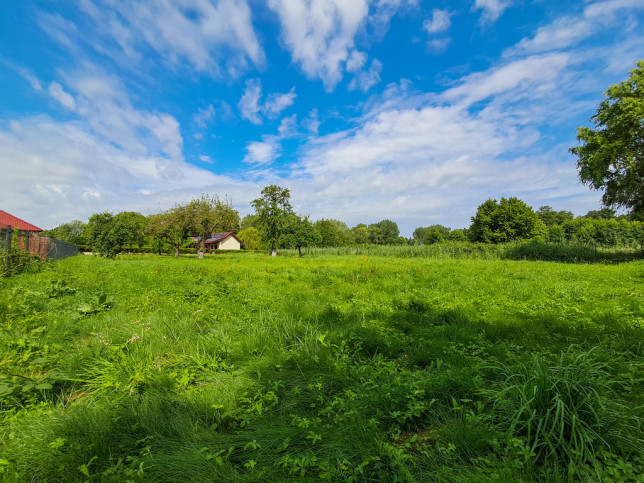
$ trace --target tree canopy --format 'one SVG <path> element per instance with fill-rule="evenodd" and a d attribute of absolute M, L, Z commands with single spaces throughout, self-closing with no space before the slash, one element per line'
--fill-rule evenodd
<path fill-rule="evenodd" d="M 471 240 L 488 243 L 498 243 L 545 236 L 547 232 L 545 225 L 527 204 L 515 197 L 503 198 L 498 202 L 493 199 L 489 199 L 479 206 L 475 217 L 472 217 L 472 224 L 469 230 Z"/>
<path fill-rule="evenodd" d="M 259 226 L 261 227 L 263 236 L 269 245 L 272 255 L 275 257 L 280 237 L 288 224 L 293 213 L 293 209 L 290 203 L 290 190 L 275 185 L 269 185 L 262 190 L 261 197 L 252 201 L 251 204 L 255 209 Z"/>
<path fill-rule="evenodd" d="M 605 98 L 591 118 L 594 127 L 578 127 L 576 139 L 582 144 L 569 150 L 578 157 L 577 164 L 581 181 L 595 189 L 604 189 L 602 200 L 607 207 L 626 208 L 639 217 L 644 217 L 644 60 L 637 62 L 637 67 L 631 70 L 628 79 L 618 84 L 610 86 L 605 93 Z"/>

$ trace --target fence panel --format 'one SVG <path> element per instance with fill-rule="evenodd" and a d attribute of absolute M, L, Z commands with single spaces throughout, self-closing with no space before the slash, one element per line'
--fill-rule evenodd
<path fill-rule="evenodd" d="M 0 248 L 10 250 L 13 245 L 21 251 L 25 251 L 42 258 L 57 260 L 63 259 L 78 253 L 79 249 L 77 245 L 46 236 L 41 236 L 35 233 L 13 229 L 10 227 L 7 229 L 0 229 Z"/>

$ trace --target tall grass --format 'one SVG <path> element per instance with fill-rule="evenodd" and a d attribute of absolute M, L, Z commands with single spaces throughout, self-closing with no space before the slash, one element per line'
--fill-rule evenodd
<path fill-rule="evenodd" d="M 459 242 L 448 242 L 425 245 L 354 245 L 339 247 L 308 247 L 302 250 L 305 256 L 352 255 L 407 258 L 456 259 L 494 260 L 517 260 L 554 261 L 570 263 L 618 263 L 636 260 L 644 258 L 644 251 L 630 248 L 602 248 L 595 246 L 580 244 L 560 243 L 531 242 L 516 242 L 501 244 L 490 244 Z M 299 257 L 298 250 L 287 250 L 278 251 L 281 256 L 292 257 Z"/>
<path fill-rule="evenodd" d="M 596 474 L 634 475 L 644 470 L 633 444 L 642 434 L 631 416 L 643 402 L 642 362 L 643 358 L 641 264 L 577 265 L 519 261 L 320 255 L 303 259 L 252 254 L 222 255 L 202 259 L 133 255 L 114 260 L 79 256 L 56 262 L 45 271 L 0 279 L 0 479 L 23 481 L 291 481 L 499 481 L 566 480 L 570 454 L 587 451 L 572 467 L 571 478 L 585 479 L 594 464 L 584 445 L 565 446 L 565 438 L 595 438 Z"/>
<path fill-rule="evenodd" d="M 505 379 L 499 392 L 485 391 L 494 401 L 496 407 L 501 410 L 510 435 L 525 438 L 526 445 L 534 458 L 534 464 L 553 463 L 565 467 L 570 475 L 578 474 L 580 469 L 596 465 L 603 450 L 610 451 L 618 444 L 625 444 L 640 454 L 644 449 L 644 442 L 639 438 L 643 420 L 636 416 L 629 417 L 627 408 L 614 391 L 615 381 L 611 380 L 605 364 L 592 360 L 592 351 L 584 352 L 573 346 L 560 354 L 554 365 L 549 365 L 533 354 L 531 360 L 516 369 L 505 366 L 498 367 Z M 635 435 L 624 431 L 624 424 L 635 430 Z"/>

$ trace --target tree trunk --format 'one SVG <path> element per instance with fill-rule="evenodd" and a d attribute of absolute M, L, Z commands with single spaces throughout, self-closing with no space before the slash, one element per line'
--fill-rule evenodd
<path fill-rule="evenodd" d="M 276 248 L 272 248 L 271 252 L 271 256 L 274 256 L 272 257 L 276 256 Z"/>
<path fill-rule="evenodd" d="M 178 245 L 175 245 L 175 258 L 178 258 L 180 255 L 180 244 L 176 244 Z"/>
<path fill-rule="evenodd" d="M 204 258 L 205 244 L 205 238 L 202 237 L 199 243 L 199 245 L 197 257 L 198 259 L 202 259 Z"/>
<path fill-rule="evenodd" d="M 302 250 L 301 251 L 301 247 L 299 244 L 298 247 L 299 257 L 303 257 Z"/>

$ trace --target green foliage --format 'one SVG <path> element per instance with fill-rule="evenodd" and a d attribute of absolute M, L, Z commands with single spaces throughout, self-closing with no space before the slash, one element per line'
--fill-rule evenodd
<path fill-rule="evenodd" d="M 245 229 L 244 229 L 238 233 L 238 237 L 242 240 L 243 248 L 247 250 L 257 250 L 262 246 L 261 232 L 255 227 L 251 226 Z"/>
<path fill-rule="evenodd" d="M 593 361 L 588 353 L 572 347 L 561 354 L 553 366 L 548 366 L 538 357 L 533 355 L 531 360 L 517 371 L 506 366 L 500 368 L 504 381 L 502 389 L 492 395 L 496 405 L 503 410 L 507 418 L 508 431 L 512 435 L 524 439 L 535 464 L 548 462 L 563 466 L 572 475 L 588 465 L 593 466 L 597 464 L 599 449 L 610 451 L 617 442 L 631 444 L 633 450 L 640 453 L 644 450 L 644 444 L 635 436 L 628 436 L 619 425 L 621 419 L 631 419 L 623 422 L 637 431 L 641 431 L 642 422 L 639 417 L 629 418 L 621 401 L 615 396 L 606 366 L 600 362 Z"/>
<path fill-rule="evenodd" d="M 79 245 L 87 245 L 88 241 L 84 234 L 86 224 L 79 220 L 75 220 L 68 223 L 64 223 L 53 229 L 42 232 L 41 235 L 55 238 L 62 241 Z"/>
<path fill-rule="evenodd" d="M 239 215 L 237 211 L 232 208 L 232 202 L 228 199 L 221 199 L 217 196 L 209 196 L 203 193 L 200 198 L 192 200 L 185 208 L 189 222 L 189 226 L 193 233 L 198 238 L 198 250 L 197 254 L 198 258 L 203 258 L 205 249 L 205 240 L 214 233 L 229 231 L 238 231 L 239 225 Z"/>
<path fill-rule="evenodd" d="M 117 261 L 98 257 L 72 257 L 52 264 L 49 270 L 0 280 L 0 477 L 9 481 L 284 481 L 293 480 L 366 481 L 528 481 L 635 481 L 644 469 L 641 458 L 642 330 L 641 262 L 616 265 L 564 265 L 555 263 L 497 260 L 510 245 L 439 243 L 428 246 L 360 246 L 377 252 L 352 256 L 283 257 L 272 259 L 260 253 L 226 253 L 201 260 L 148 255 L 121 255 Z M 577 441 L 556 436 L 562 427 L 565 435 L 596 439 L 571 466 L 567 457 Z M 407 257 L 409 251 L 437 255 L 432 260 Z M 569 424 L 575 414 L 581 425 Z"/>
<path fill-rule="evenodd" d="M 321 238 L 319 234 L 315 229 L 314 225 L 309 221 L 308 217 L 301 217 L 295 214 L 292 214 L 285 228 L 280 240 L 282 246 L 290 248 L 292 247 L 297 248 L 300 257 L 302 254 L 302 247 L 306 247 L 318 244 L 320 242 Z"/>
<path fill-rule="evenodd" d="M 85 228 L 87 239 L 93 250 L 104 256 L 113 258 L 118 253 L 122 251 L 125 246 L 132 246 L 136 245 L 141 246 L 144 240 L 144 232 L 147 222 L 146 218 L 138 212 L 123 212 L 113 215 L 107 211 L 102 213 L 95 214 L 90 217 Z"/>
<path fill-rule="evenodd" d="M 337 246 L 346 246 L 352 244 L 354 239 L 354 235 L 353 230 L 349 229 L 345 223 L 338 220 L 330 219 L 322 219 L 316 221 L 314 224 L 314 228 L 317 233 L 317 242 L 318 246 L 326 247 Z"/>
<path fill-rule="evenodd" d="M 251 203 L 256 212 L 258 225 L 261 227 L 264 239 L 268 244 L 274 256 L 281 236 L 289 222 L 290 218 L 293 213 L 293 209 L 290 203 L 290 192 L 287 188 L 282 188 L 276 185 L 271 185 L 264 188 L 261 193 L 261 197 L 254 200 Z"/>
<path fill-rule="evenodd" d="M 472 219 L 472 224 L 469 231 L 471 241 L 487 243 L 500 243 L 524 239 L 545 238 L 547 231 L 544 224 L 528 205 L 515 197 L 503 198 L 498 202 L 492 199 L 486 201 L 478 207 L 476 215 Z"/>
<path fill-rule="evenodd" d="M 396 223 L 387 219 L 374 224 L 369 225 L 368 228 L 370 243 L 380 245 L 395 244 L 399 235 L 399 229 Z"/>
<path fill-rule="evenodd" d="M 572 212 L 563 210 L 561 211 L 557 211 L 553 210 L 551 206 L 541 206 L 536 212 L 537 215 L 546 226 L 546 227 L 550 228 L 557 225 L 561 225 L 567 221 L 574 219 L 574 216 Z"/>
<path fill-rule="evenodd" d="M 644 73 L 644 61 L 639 61 L 631 71 L 628 79 L 618 84 L 610 86 L 596 112 L 591 118 L 594 128 L 580 126 L 577 130 L 577 140 L 582 144 L 569 150 L 578 157 L 577 164 L 581 181 L 593 188 L 605 190 L 602 199 L 606 207 L 623 207 L 640 216 L 644 211 Z"/>
<path fill-rule="evenodd" d="M 146 227 L 146 234 L 161 243 L 157 247 L 159 253 L 162 249 L 162 243 L 169 243 L 175 250 L 175 257 L 179 256 L 181 247 L 192 233 L 194 232 L 191 208 L 189 205 L 176 205 L 175 207 L 165 212 L 149 216 Z"/>

